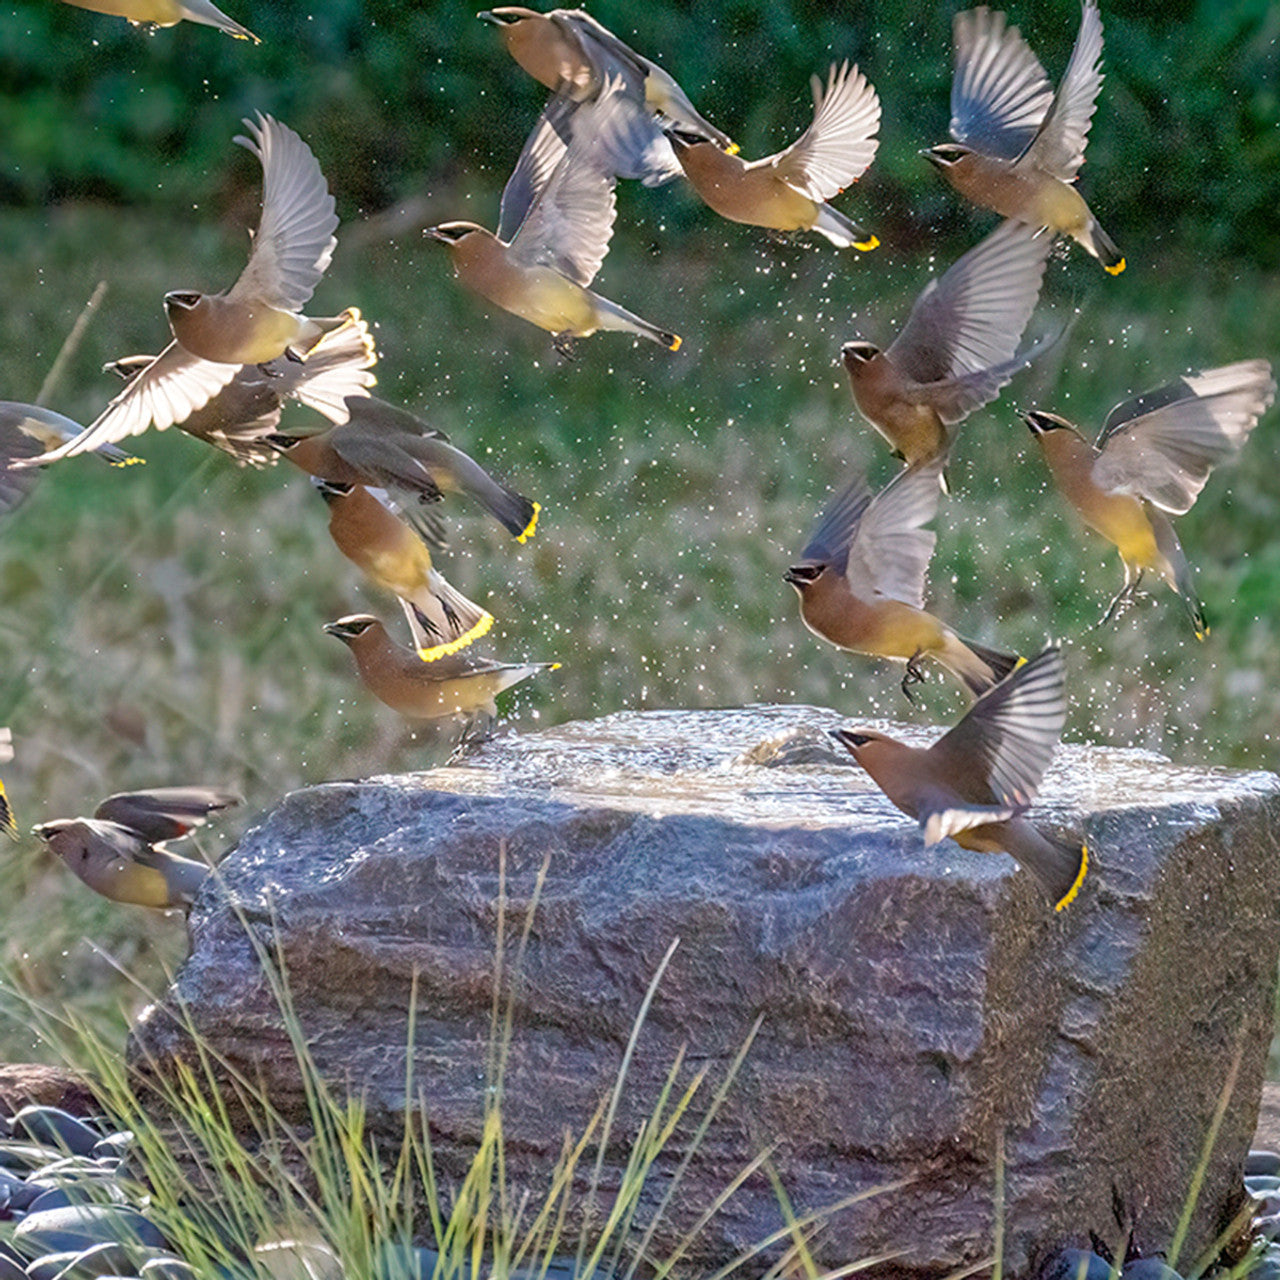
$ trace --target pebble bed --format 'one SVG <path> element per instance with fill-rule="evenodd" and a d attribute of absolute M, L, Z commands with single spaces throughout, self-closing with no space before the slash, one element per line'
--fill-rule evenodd
<path fill-rule="evenodd" d="M 147 1190 L 126 1166 L 134 1136 L 90 1119 L 80 1119 L 56 1107 L 32 1105 L 0 1119 L 0 1280 L 96 1280 L 108 1276 L 142 1280 L 201 1280 L 196 1270 L 170 1247 L 159 1227 L 147 1217 Z M 1244 1187 L 1257 1203 L 1253 1226 L 1257 1252 L 1247 1276 L 1252 1280 L 1280 1280 L 1280 1152 L 1251 1150 L 1244 1168 Z M 316 1280 L 342 1280 L 340 1261 L 321 1245 L 278 1241 L 259 1246 L 258 1267 L 246 1267 L 244 1272 L 308 1276 Z M 1110 1280 L 1114 1263 L 1097 1253 L 1073 1248 L 1060 1250 L 1042 1267 L 1039 1280 Z M 439 1256 L 431 1249 L 389 1245 L 382 1269 L 388 1280 L 431 1280 Z M 1183 1280 L 1157 1253 L 1127 1260 L 1120 1269 L 1121 1280 Z M 571 1280 L 572 1265 L 552 1265 L 547 1280 Z M 279 1252 L 291 1252 L 293 1265 L 280 1266 Z"/>

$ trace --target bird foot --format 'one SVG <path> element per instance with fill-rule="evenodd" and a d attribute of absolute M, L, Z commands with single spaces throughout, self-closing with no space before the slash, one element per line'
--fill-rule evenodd
<path fill-rule="evenodd" d="M 553 335 L 553 347 L 557 354 L 565 361 L 573 361 L 576 357 L 576 347 L 574 335 L 567 330 Z"/>
<path fill-rule="evenodd" d="M 282 371 L 272 367 L 272 362 L 260 363 L 256 366 L 259 372 L 265 377 L 269 379 L 279 378 L 284 376 Z"/>
<path fill-rule="evenodd" d="M 925 674 L 919 663 L 921 654 L 917 652 L 907 662 L 905 672 L 901 684 L 901 688 L 908 701 L 914 704 L 915 699 L 910 690 L 910 686 L 924 681 Z"/>

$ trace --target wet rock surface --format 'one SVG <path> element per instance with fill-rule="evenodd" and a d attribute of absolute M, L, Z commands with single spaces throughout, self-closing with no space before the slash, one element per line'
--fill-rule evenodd
<path fill-rule="evenodd" d="M 302 1120 L 305 1108 L 294 1055 L 248 934 L 284 957 L 296 1008 L 319 1068 L 367 1095 L 371 1123 L 393 1141 L 401 1134 L 409 983 L 419 977 L 414 1085 L 426 1097 L 436 1161 L 457 1177 L 473 1154 L 482 1114 L 498 919 L 498 851 L 505 850 L 507 938 L 520 935 L 544 858 L 549 864 L 516 991 L 504 1110 L 508 1178 L 540 1198 L 566 1129 L 580 1133 L 612 1082 L 646 988 L 673 938 L 681 938 L 639 1041 L 614 1133 L 634 1135 L 682 1046 L 691 1064 L 723 1071 L 760 1015 L 763 1024 L 743 1071 L 653 1241 L 659 1257 L 750 1159 L 767 1145 L 798 1213 L 904 1177 L 912 1185 L 841 1210 L 813 1245 L 819 1263 L 835 1266 L 879 1252 L 898 1255 L 882 1274 L 936 1276 L 991 1252 L 996 1139 L 1005 1142 L 1005 1273 L 1030 1274 L 1052 1248 L 1114 1233 L 1114 1200 L 1133 1207 L 1144 1239 L 1170 1237 L 1236 1045 L 1243 1061 L 1185 1248 L 1196 1257 L 1242 1204 L 1241 1167 L 1256 1120 L 1280 940 L 1278 782 L 1272 775 L 1177 767 L 1145 753 L 1065 746 L 1048 773 L 1033 818 L 1087 836 L 1094 868 L 1076 904 L 1057 916 L 1013 860 L 942 845 L 932 849 L 853 764 L 822 756 L 822 731 L 845 721 L 833 711 L 793 707 L 626 714 L 490 743 L 462 766 L 296 792 L 248 834 L 195 905 L 192 954 L 175 986 L 200 1035 L 232 1064 L 263 1080 L 286 1115 Z M 781 1225 L 775 1194 L 764 1177 L 749 1180 L 702 1235 L 694 1257 L 720 1263 Z M 158 1009 L 134 1032 L 134 1063 L 190 1054 L 186 1030 Z M 652 1209 L 684 1150 L 678 1142 L 649 1184 Z M 606 1152 L 604 1186 L 612 1185 L 627 1151 Z M 903 726 L 878 726 L 920 743 L 930 736 Z"/>

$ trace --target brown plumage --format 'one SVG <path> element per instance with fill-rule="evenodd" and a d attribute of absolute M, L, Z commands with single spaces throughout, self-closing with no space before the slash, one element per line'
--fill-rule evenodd
<path fill-rule="evenodd" d="M 446 492 L 464 493 L 483 507 L 521 543 L 528 539 L 536 529 L 540 505 L 497 481 L 475 461 L 411 413 L 372 396 L 360 396 L 347 401 L 348 421 L 329 430 L 308 435 L 272 434 L 267 440 L 288 460 L 317 479 L 343 485 L 360 485 L 387 489 L 402 502 L 436 502 Z"/>
<path fill-rule="evenodd" d="M 354 657 L 361 681 L 371 694 L 407 719 L 422 721 L 481 712 L 496 716 L 496 694 L 540 671 L 557 669 L 558 663 L 502 664 L 463 652 L 423 663 L 415 652 L 392 641 L 381 622 L 370 615 L 352 615 L 325 625 L 325 631 L 346 643 Z"/>
<path fill-rule="evenodd" d="M 1058 911 L 1073 901 L 1088 869 L 1088 847 L 1049 839 L 1021 816 L 1031 805 L 1065 724 L 1066 708 L 1061 651 L 1051 646 L 991 688 L 951 730 L 927 748 L 913 748 L 876 731 L 839 729 L 832 736 L 847 749 L 897 808 L 919 822 L 929 846 L 949 836 L 967 850 L 1009 853 L 1038 879 Z"/>
<path fill-rule="evenodd" d="M 902 688 L 909 695 L 909 684 L 923 678 L 918 664 L 923 657 L 933 658 L 959 678 L 974 695 L 980 695 L 1015 667 L 1018 658 L 966 642 L 923 608 L 924 581 L 936 534 L 921 527 L 935 518 L 940 494 L 938 478 L 943 463 L 939 459 L 901 474 L 874 498 L 860 476 L 836 495 L 822 515 L 799 560 L 784 576 L 799 594 L 802 620 L 814 634 L 845 650 L 906 662 Z"/>
<path fill-rule="evenodd" d="M 1087 525 L 1115 544 L 1122 558 L 1126 580 L 1100 621 L 1108 622 L 1133 595 L 1146 571 L 1154 572 L 1178 594 L 1188 609 L 1198 639 L 1204 639 L 1209 630 L 1196 594 L 1192 572 L 1169 518 L 1190 510 L 1214 466 L 1237 453 L 1275 396 L 1276 385 L 1267 360 L 1251 360 L 1192 374 L 1119 404 L 1108 416 L 1096 444 L 1091 445 L 1068 421 L 1054 414 L 1033 410 L 1023 418 L 1040 446 L 1057 487 Z"/>
<path fill-rule="evenodd" d="M 1006 222 L 926 287 L 919 296 L 900 335 L 884 350 L 862 339 L 844 344 L 842 355 L 856 405 L 863 416 L 910 466 L 918 466 L 948 454 L 957 425 L 976 409 L 994 399 L 1005 384 L 1039 352 L 1039 346 L 1017 355 L 1018 344 L 1039 296 L 1051 240 L 1018 223 Z"/>
<path fill-rule="evenodd" d="M 941 144 L 923 153 L 962 196 L 1002 215 L 1076 239 L 1113 276 L 1125 270 L 1125 261 L 1073 184 L 1084 159 L 1084 148 L 1101 85 L 1102 25 L 1096 0 L 1084 0 L 1080 30 L 1057 94 L 1052 93 L 1047 76 L 1016 27 L 1006 27 L 1004 14 L 981 7 L 954 15 L 956 66 L 952 92 L 951 144 Z"/>
<path fill-rule="evenodd" d="M 433 566 L 430 550 L 422 537 L 365 486 L 313 481 L 330 507 L 329 532 L 338 550 L 379 586 L 395 594 L 404 606 L 421 660 L 432 661 L 462 650 L 489 631 L 494 617 L 454 589 Z"/>
<path fill-rule="evenodd" d="M 705 203 L 728 220 L 780 231 L 816 230 L 838 247 L 876 248 L 878 240 L 826 203 L 863 175 L 875 156 L 881 111 L 878 96 L 859 70 L 845 62 L 842 67 L 831 66 L 825 91 L 817 75 L 812 80 L 815 111 L 812 123 L 795 143 L 778 153 L 750 163 L 676 124 L 666 128 L 676 155 L 691 185 Z"/>

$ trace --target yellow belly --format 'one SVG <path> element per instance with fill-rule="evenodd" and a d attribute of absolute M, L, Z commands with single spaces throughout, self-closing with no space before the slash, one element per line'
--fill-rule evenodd
<path fill-rule="evenodd" d="M 125 18 L 135 24 L 148 24 L 164 27 L 175 25 L 183 18 L 181 7 L 173 0 L 66 0 L 66 3 L 97 12 Z"/>

